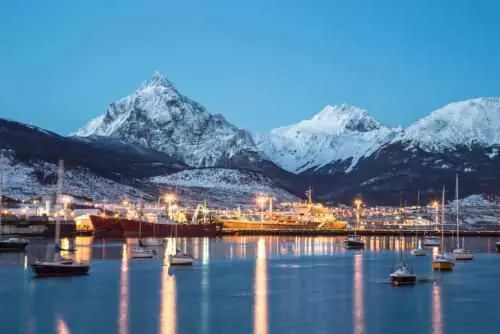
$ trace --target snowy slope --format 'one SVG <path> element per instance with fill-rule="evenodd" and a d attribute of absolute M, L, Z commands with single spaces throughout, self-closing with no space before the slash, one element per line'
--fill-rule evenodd
<path fill-rule="evenodd" d="M 349 172 L 356 164 L 361 157 L 369 155 L 393 138 L 399 130 L 391 129 L 381 125 L 364 110 L 357 107 L 343 104 L 338 106 L 327 106 L 311 119 L 302 121 L 294 125 L 273 129 L 269 134 L 257 136 L 256 141 L 259 148 L 272 160 L 286 170 L 297 173 L 310 169 L 316 169 L 332 162 L 350 160 L 346 171 Z"/>
<path fill-rule="evenodd" d="M 474 145 L 485 146 L 500 145 L 500 98 L 496 97 L 494 98 L 479 98 L 451 103 L 435 111 L 411 125 L 401 135 L 394 139 L 394 141 L 408 142 L 412 146 L 416 146 L 427 151 L 435 151 L 452 150 L 458 146 L 472 147 Z"/>
<path fill-rule="evenodd" d="M 191 189 L 190 197 L 195 198 L 199 201 L 203 200 L 207 200 L 220 205 L 224 203 L 228 206 L 234 206 L 235 203 L 239 204 L 254 205 L 256 194 L 263 193 L 271 196 L 280 201 L 285 201 L 298 200 L 295 196 L 277 186 L 273 180 L 257 172 L 220 168 L 204 168 L 187 170 L 164 176 L 153 177 L 148 181 L 160 187 L 175 187 L 176 193 L 181 189 Z"/>
<path fill-rule="evenodd" d="M 56 181 L 57 165 L 41 161 L 28 164 L 16 161 L 9 153 L 2 152 L 4 155 L 0 157 L 0 172 L 3 176 L 2 189 L 2 193 L 10 197 L 22 200 L 28 199 L 34 196 L 53 194 L 56 192 Z M 66 170 L 63 185 L 63 192 L 68 194 L 101 200 L 119 200 L 125 196 L 132 198 L 147 197 L 145 193 L 130 187 L 96 175 L 83 168 Z"/>
<path fill-rule="evenodd" d="M 110 104 L 105 114 L 89 122 L 88 125 L 74 133 L 75 136 L 86 137 L 94 135 L 115 137 L 130 143 L 139 144 L 165 153 L 191 166 L 214 166 L 222 161 L 226 161 L 236 155 L 251 152 L 256 155 L 257 150 L 250 134 L 229 123 L 223 116 L 208 113 L 203 106 L 179 93 L 172 83 L 159 73 L 155 73 L 151 80 L 145 83 L 138 89 L 130 95 Z"/>

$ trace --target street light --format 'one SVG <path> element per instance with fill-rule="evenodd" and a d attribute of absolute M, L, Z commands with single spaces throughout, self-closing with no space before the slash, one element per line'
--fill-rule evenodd
<path fill-rule="evenodd" d="M 264 220 L 264 208 L 266 203 L 268 199 L 268 197 L 264 195 L 258 195 L 256 198 L 256 202 L 259 207 L 261 211 L 261 222 L 265 221 Z"/>
<path fill-rule="evenodd" d="M 170 219 L 172 216 L 172 203 L 176 201 L 176 195 L 172 193 L 168 193 L 163 196 L 165 203 L 167 203 L 168 207 L 167 206 L 168 216 Z"/>
<path fill-rule="evenodd" d="M 360 220 L 360 208 L 362 204 L 363 203 L 361 199 L 358 198 L 354 200 L 354 203 L 356 207 L 356 227 L 359 228 Z"/>

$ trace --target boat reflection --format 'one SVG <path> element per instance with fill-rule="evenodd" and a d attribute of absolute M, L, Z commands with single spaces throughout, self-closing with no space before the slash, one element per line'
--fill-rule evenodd
<path fill-rule="evenodd" d="M 120 271 L 120 284 L 119 299 L 118 322 L 118 334 L 128 334 L 128 316 L 129 308 L 128 310 L 129 294 L 129 285 L 128 280 L 129 276 L 128 265 L 128 252 L 127 245 L 125 242 L 122 246 L 121 264 Z"/>
<path fill-rule="evenodd" d="M 257 249 L 255 273 L 254 302 L 254 315 L 253 334 L 268 334 L 268 297 L 267 274 L 267 259 L 265 238 L 261 237 L 257 242 Z"/>
<path fill-rule="evenodd" d="M 364 305 L 363 272 L 363 253 L 358 253 L 354 255 L 354 264 L 353 287 L 353 299 L 354 297 L 353 306 L 353 332 L 356 334 L 365 334 L 364 311 Z"/>
<path fill-rule="evenodd" d="M 442 334 L 443 332 L 442 306 L 441 303 L 441 288 L 438 283 L 434 283 L 432 289 L 432 334 Z"/>
<path fill-rule="evenodd" d="M 163 264 L 161 274 L 161 289 L 160 312 L 160 334 L 173 334 L 177 332 L 177 327 L 176 284 L 175 276 L 169 272 L 170 268 L 168 258 L 168 247 L 164 248 Z"/>

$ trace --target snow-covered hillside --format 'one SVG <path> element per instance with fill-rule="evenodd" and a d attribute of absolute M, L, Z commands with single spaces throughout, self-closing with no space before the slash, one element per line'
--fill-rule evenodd
<path fill-rule="evenodd" d="M 109 105 L 106 112 L 88 123 L 88 125 L 74 133 L 75 136 L 86 137 L 94 135 L 115 137 L 129 143 L 139 144 L 165 153 L 193 167 L 215 166 L 222 161 L 226 161 L 236 155 L 252 152 L 256 155 L 257 150 L 250 134 L 228 122 L 222 115 L 208 113 L 203 106 L 179 93 L 172 83 L 159 73 L 155 73 L 151 80 L 145 83 L 132 94 Z"/>
<path fill-rule="evenodd" d="M 478 98 L 469 100 L 451 103 L 435 111 L 411 125 L 401 135 L 394 139 L 396 141 L 408 142 L 413 146 L 417 146 L 428 151 L 434 151 L 451 150 L 458 146 L 463 146 L 470 147 L 474 145 L 487 146 L 495 145 L 500 145 L 500 98 Z"/>
<path fill-rule="evenodd" d="M 282 189 L 275 184 L 272 179 L 256 172 L 221 168 L 204 168 L 196 169 L 186 170 L 165 176 L 152 177 L 149 181 L 161 188 L 164 187 L 173 188 L 177 192 L 182 191 L 189 194 L 192 201 L 200 201 L 207 200 L 213 205 L 231 206 L 242 205 L 254 205 L 256 195 L 260 193 L 266 194 L 280 201 L 288 201 L 297 200 L 297 197 Z"/>
<path fill-rule="evenodd" d="M 259 148 L 272 160 L 286 170 L 297 173 L 313 168 L 319 168 L 332 162 L 349 160 L 347 172 L 355 165 L 361 157 L 369 155 L 393 138 L 399 130 L 391 129 L 381 125 L 364 110 L 357 107 L 343 104 L 338 106 L 327 106 L 311 119 L 302 121 L 294 125 L 273 129 L 269 134 L 256 136 L 256 141 Z"/>
<path fill-rule="evenodd" d="M 28 164 L 17 162 L 11 157 L 7 155 L 0 157 L 0 172 L 3 176 L 2 189 L 2 193 L 10 197 L 21 200 L 25 200 L 35 196 L 54 194 L 56 191 L 56 181 L 57 165 L 45 162 L 35 162 Z M 93 174 L 83 168 L 67 170 L 65 173 L 63 187 L 62 191 L 68 194 L 90 198 L 98 200 L 104 200 L 117 201 L 126 196 L 130 198 L 148 198 L 148 195 L 136 189 Z"/>

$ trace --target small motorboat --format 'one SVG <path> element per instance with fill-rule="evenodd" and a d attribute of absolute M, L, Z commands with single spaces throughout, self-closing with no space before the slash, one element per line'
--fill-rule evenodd
<path fill-rule="evenodd" d="M 169 255 L 169 264 L 172 265 L 192 265 L 195 261 L 193 257 L 187 254 L 182 252 L 178 249 L 175 254 L 173 254 Z"/>
<path fill-rule="evenodd" d="M 423 239 L 423 245 L 425 246 L 432 247 L 436 246 L 440 246 L 441 242 L 441 240 L 439 237 L 433 236 L 428 236 Z"/>
<path fill-rule="evenodd" d="M 142 247 L 158 247 L 163 246 L 164 243 L 163 240 L 154 238 L 141 238 L 143 239 L 139 239 L 139 245 Z"/>
<path fill-rule="evenodd" d="M 44 277 L 67 276 L 76 276 L 87 275 L 89 271 L 90 266 L 87 264 L 77 263 L 70 259 L 61 259 L 53 261 L 35 261 L 31 266 L 34 273 L 36 277 Z"/>
<path fill-rule="evenodd" d="M 464 261 L 469 260 L 473 260 L 473 255 L 472 251 L 467 249 L 462 248 L 458 248 L 453 250 L 453 256 L 455 260 L 460 260 Z"/>
<path fill-rule="evenodd" d="M 344 240 L 344 247 L 347 249 L 362 249 L 365 247 L 365 243 L 357 236 L 353 235 L 354 236 L 350 236 Z"/>
<path fill-rule="evenodd" d="M 389 276 L 391 283 L 396 286 L 407 285 L 412 285 L 416 284 L 417 279 L 416 274 L 414 274 L 406 264 L 402 263 L 389 275 Z"/>
<path fill-rule="evenodd" d="M 439 254 L 432 262 L 432 269 L 438 271 L 452 271 L 454 267 L 455 263 L 454 262 L 454 258 L 446 254 Z"/>
<path fill-rule="evenodd" d="M 134 259 L 149 259 L 154 257 L 155 253 L 153 250 L 141 247 L 136 247 L 132 249 L 131 256 Z"/>
<path fill-rule="evenodd" d="M 29 240 L 22 238 L 14 237 L 10 237 L 8 238 L 0 239 L 0 252 L 21 252 L 25 251 L 26 247 L 29 244 Z"/>

